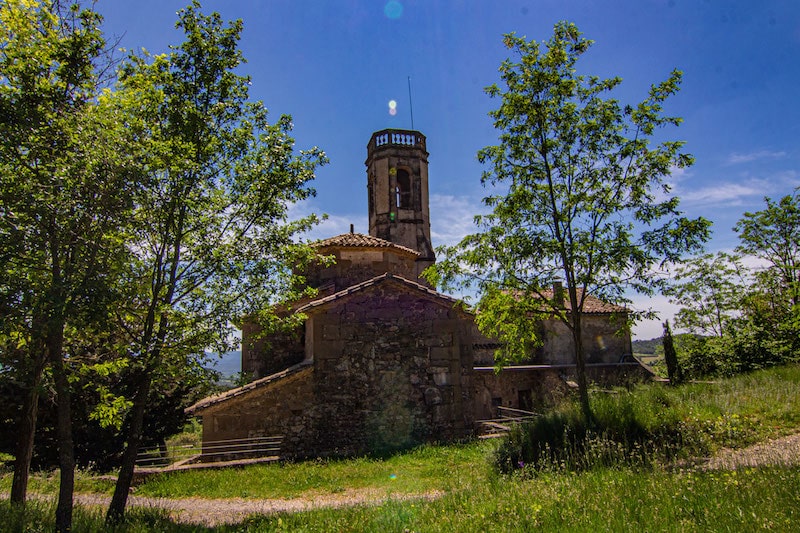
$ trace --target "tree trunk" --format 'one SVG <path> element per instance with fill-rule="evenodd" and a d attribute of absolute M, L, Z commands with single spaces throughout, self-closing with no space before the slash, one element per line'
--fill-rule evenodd
<path fill-rule="evenodd" d="M 567 275 L 567 286 L 570 303 L 569 317 L 571 324 L 571 330 L 573 337 L 576 366 L 576 377 L 578 386 L 579 398 L 581 409 L 587 424 L 591 427 L 594 423 L 594 418 L 591 409 L 588 390 L 588 380 L 586 374 L 586 359 L 582 336 L 582 305 L 579 305 L 577 290 L 571 276 Z"/>
<path fill-rule="evenodd" d="M 74 455 L 74 446 L 72 432 L 71 405 L 71 397 L 70 386 L 62 354 L 63 342 L 63 322 L 55 327 L 52 339 L 48 342 L 57 398 L 57 435 L 59 451 L 60 483 L 56 514 L 56 532 L 69 532 L 72 528 L 75 460 Z"/>
<path fill-rule="evenodd" d="M 10 502 L 14 504 L 24 504 L 26 499 L 28 482 L 33 450 L 38 412 L 39 393 L 45 362 L 45 356 L 41 348 L 37 354 L 32 354 L 35 361 L 29 380 L 29 388 L 23 402 L 21 417 L 17 431 L 18 439 L 16 449 L 13 478 L 10 498 Z"/>
<path fill-rule="evenodd" d="M 133 479 L 136 460 L 141 441 L 143 423 L 151 382 L 151 376 L 149 370 L 144 370 L 143 375 L 136 392 L 130 423 L 127 442 L 114 492 L 106 516 L 106 524 L 115 524 L 123 518 L 130 489 Z"/>
<path fill-rule="evenodd" d="M 594 419 L 591 409 L 588 391 L 588 380 L 586 374 L 586 368 L 585 353 L 582 341 L 581 328 L 580 320 L 579 319 L 574 322 L 575 328 L 573 331 L 573 337 L 575 345 L 576 367 L 576 375 L 581 409 L 586 421 L 589 426 L 593 425 Z"/>

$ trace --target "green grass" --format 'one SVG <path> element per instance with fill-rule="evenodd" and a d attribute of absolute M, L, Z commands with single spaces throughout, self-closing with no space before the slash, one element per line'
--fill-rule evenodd
<path fill-rule="evenodd" d="M 539 469 L 581 469 L 619 464 L 643 466 L 710 455 L 723 447 L 740 448 L 770 438 L 797 431 L 800 421 L 800 366 L 794 365 L 707 383 L 694 383 L 676 387 L 654 384 L 641 385 L 631 390 L 617 390 L 615 394 L 595 393 L 592 399 L 593 421 L 587 421 L 576 403 L 565 403 L 545 415 L 514 429 L 495 454 L 495 462 L 500 469 L 507 472 L 523 466 Z"/>
<path fill-rule="evenodd" d="M 574 531 L 795 531 L 800 525 L 800 468 L 760 468 L 727 472 L 655 471 L 647 472 L 624 469 L 598 469 L 578 474 L 546 474 L 533 479 L 525 479 L 518 476 L 497 477 L 451 492 L 435 501 L 392 501 L 379 505 L 251 517 L 238 524 L 218 527 L 213 531 L 290 531 L 389 532 L 402 531 L 439 532 Z M 172 523 L 163 512 L 152 510 L 135 510 L 125 523 L 111 532 L 157 531 L 174 532 L 207 531 L 211 529 Z M 34 504 L 23 517 L 2 501 L 0 515 L 11 531 L 25 526 L 31 531 L 48 531 L 52 529 L 53 506 Z M 80 510 L 76 515 L 74 532 L 105 532 L 101 510 Z"/>
<path fill-rule="evenodd" d="M 749 531 L 765 529 L 790 532 L 800 524 L 800 470 L 756 469 L 734 473 L 647 473 L 604 469 L 576 475 L 547 475 L 534 480 L 504 479 L 450 494 L 434 502 L 393 502 L 375 508 L 363 507 L 341 510 L 321 510 L 303 514 L 253 518 L 245 524 L 247 531 L 412 531 L 439 532 L 472 531 Z"/>
<path fill-rule="evenodd" d="M 75 492 L 82 493 L 112 494 L 114 487 L 114 481 L 107 477 L 101 477 L 92 472 L 80 470 L 76 470 L 75 483 Z M 46 472 L 32 472 L 29 481 L 28 491 L 32 493 L 57 495 L 59 484 L 59 475 L 57 470 Z M 13 476 L 13 468 L 0 474 L 0 492 L 9 493 L 11 488 Z"/>
<path fill-rule="evenodd" d="M 547 469 L 535 472 L 528 469 L 500 476 L 490 462 L 497 441 L 443 446 L 425 446 L 384 459 L 362 458 L 251 466 L 239 469 L 182 472 L 152 477 L 136 488 L 136 494 L 161 497 L 238 498 L 304 498 L 362 490 L 387 495 L 413 495 L 435 490 L 444 494 L 434 501 L 392 501 L 377 505 L 252 517 L 234 526 L 219 527 L 217 531 L 521 531 L 530 530 L 555 531 L 791 531 L 800 529 L 800 467 L 784 468 L 769 467 L 713 472 L 678 470 L 657 460 L 646 465 L 608 467 L 599 462 L 584 470 Z M 674 426 L 683 431 L 682 453 L 712 452 L 720 447 L 742 447 L 755 442 L 800 431 L 800 365 L 767 370 L 712 383 L 689 384 L 678 387 L 651 385 L 611 394 L 594 393 L 594 411 L 607 425 L 667 436 Z M 0 501 L 0 530 L 52 531 L 54 509 L 49 504 L 33 503 L 24 514 Z M 116 531 L 204 531 L 208 529 L 173 523 L 163 511 L 136 509 Z M 105 531 L 102 509 L 78 509 L 74 531 Z M 77 491 L 110 493 L 113 484 L 81 471 L 77 480 Z M 53 474 L 34 474 L 30 491 L 54 494 L 59 480 Z M 8 493 L 12 477 L 8 469 L 0 477 L 0 490 Z"/>
<path fill-rule="evenodd" d="M 245 468 L 204 471 L 189 471 L 155 476 L 136 488 L 137 495 L 164 497 L 187 497 L 224 498 L 229 497 L 252 498 L 291 498 L 322 493 L 340 493 L 347 490 L 370 489 L 394 493 L 418 493 L 434 490 L 447 491 L 457 489 L 478 479 L 485 479 L 493 474 L 487 457 L 493 448 L 493 442 L 460 445 L 438 446 L 429 445 L 385 459 L 360 458 L 335 460 L 321 460 L 292 463 L 250 466 Z"/>

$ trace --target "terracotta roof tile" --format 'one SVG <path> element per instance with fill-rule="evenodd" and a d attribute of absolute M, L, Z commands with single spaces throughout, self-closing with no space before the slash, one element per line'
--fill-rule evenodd
<path fill-rule="evenodd" d="M 619 313 L 627 313 L 628 311 L 625 307 L 605 302 L 596 297 L 588 294 L 584 302 L 583 313 L 588 314 Z M 566 288 L 563 289 L 564 297 L 564 308 L 570 311 L 571 307 L 568 293 Z M 553 300 L 553 289 L 548 289 L 543 291 L 543 296 L 549 300 Z M 578 288 L 578 298 L 580 298 L 583 291 Z"/>
<path fill-rule="evenodd" d="M 346 233 L 312 243 L 312 246 L 319 248 L 388 248 L 416 256 L 420 255 L 417 251 L 401 245 L 369 235 L 357 233 Z"/>

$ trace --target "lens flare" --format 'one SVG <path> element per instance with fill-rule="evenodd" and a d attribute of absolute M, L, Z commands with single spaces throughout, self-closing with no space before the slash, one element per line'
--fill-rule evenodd
<path fill-rule="evenodd" d="M 388 103 L 389 110 L 389 114 L 393 116 L 397 114 L 397 102 L 394 100 L 390 100 Z"/>
<path fill-rule="evenodd" d="M 395 474 L 390 474 L 389 477 L 390 480 L 395 480 L 397 477 L 397 475 Z"/>
<path fill-rule="evenodd" d="M 595 340 L 597 345 L 601 350 L 605 350 L 606 349 L 605 340 L 602 336 L 597 336 Z"/>
<path fill-rule="evenodd" d="M 397 19 L 401 17 L 403 13 L 403 5 L 399 1 L 395 0 L 391 0 L 387 2 L 384 8 L 384 13 L 387 18 L 392 19 Z"/>

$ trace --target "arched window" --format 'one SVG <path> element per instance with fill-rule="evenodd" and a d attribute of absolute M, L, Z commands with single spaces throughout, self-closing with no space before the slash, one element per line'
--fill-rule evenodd
<path fill-rule="evenodd" d="M 398 169 L 396 175 L 396 204 L 398 208 L 408 209 L 412 208 L 411 201 L 412 197 L 411 190 L 411 180 L 408 172 L 402 169 Z"/>

